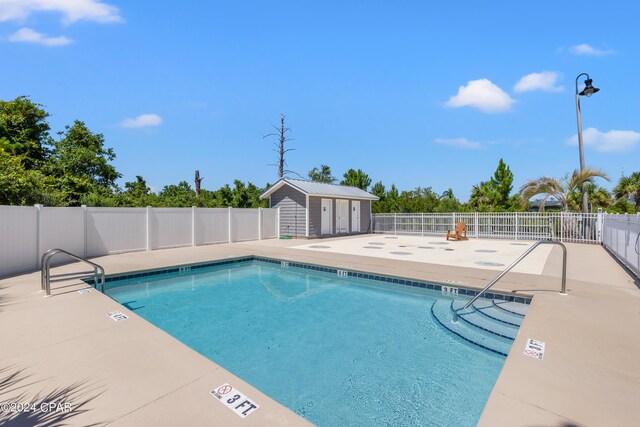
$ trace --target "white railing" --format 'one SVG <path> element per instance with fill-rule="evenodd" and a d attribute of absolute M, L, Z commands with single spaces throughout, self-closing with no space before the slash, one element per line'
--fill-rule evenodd
<path fill-rule="evenodd" d="M 51 248 L 61 248 L 86 258 L 118 253 L 241 241 L 276 238 L 279 218 L 277 209 L 203 208 L 102 208 L 80 207 L 45 207 L 37 205 L 33 207 L 0 206 L 0 277 L 39 269 L 41 255 Z"/>
<path fill-rule="evenodd" d="M 611 215 L 605 214 L 603 231 L 602 244 L 617 258 L 640 278 L 640 213 L 636 215 Z"/>
<path fill-rule="evenodd" d="M 603 213 L 591 213 L 587 214 L 558 212 L 550 213 L 528 212 L 512 212 L 484 213 L 473 212 L 469 213 L 417 213 L 373 214 L 373 233 L 418 235 L 429 236 L 442 236 L 446 235 L 447 230 L 454 229 L 457 222 L 466 222 L 467 237 L 497 239 L 536 240 L 547 239 L 570 242 L 600 243 L 602 236 L 602 225 Z"/>

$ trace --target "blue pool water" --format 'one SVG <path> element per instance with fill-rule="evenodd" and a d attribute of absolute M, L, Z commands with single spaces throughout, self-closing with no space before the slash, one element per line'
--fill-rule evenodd
<path fill-rule="evenodd" d="M 136 313 L 315 424 L 322 426 L 415 426 L 471 426 L 476 424 L 504 362 L 504 357 L 468 344 L 436 323 L 430 309 L 436 299 L 447 298 L 435 291 L 411 288 L 296 268 L 286 268 L 257 261 L 251 261 L 203 269 L 192 273 L 149 277 L 113 282 L 105 293 Z"/>

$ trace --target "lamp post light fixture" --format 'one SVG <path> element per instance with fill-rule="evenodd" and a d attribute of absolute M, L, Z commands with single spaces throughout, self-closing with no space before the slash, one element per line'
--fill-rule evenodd
<path fill-rule="evenodd" d="M 580 96 L 585 96 L 589 97 L 600 90 L 600 89 L 593 86 L 593 81 L 587 73 L 581 73 L 576 78 L 576 109 L 578 133 L 578 139 L 580 162 L 580 171 L 582 172 L 585 167 L 584 153 L 582 133 L 581 115 L 580 100 Z M 588 197 L 587 193 L 588 183 L 584 182 L 582 185 L 583 201 L 583 212 L 588 214 Z M 578 89 L 578 81 L 581 76 L 586 76 L 585 82 L 585 87 L 580 93 Z"/>

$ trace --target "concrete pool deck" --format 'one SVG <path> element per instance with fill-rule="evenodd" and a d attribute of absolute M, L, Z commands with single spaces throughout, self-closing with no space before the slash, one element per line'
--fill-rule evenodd
<path fill-rule="evenodd" d="M 18 425 L 33 425 L 53 418 L 70 425 L 289 425 L 305 425 L 310 423 L 99 292 L 81 294 L 76 291 L 87 286 L 76 282 L 55 284 L 51 298 L 41 297 L 39 272 L 0 280 L 0 402 L 47 402 L 65 397 L 72 406 L 71 412 L 0 413 L 0 422 L 11 418 Z M 568 244 L 568 296 L 559 295 L 561 256 L 556 246 L 533 269 L 541 269 L 541 274 L 511 272 L 495 286 L 496 290 L 535 296 L 478 424 L 488 426 L 634 425 L 640 417 L 640 291 L 633 279 L 598 245 Z M 442 264 L 427 256 L 421 262 L 294 248 L 311 242 L 296 240 L 267 240 L 120 254 L 93 259 L 110 274 L 242 256 L 255 255 L 451 284 L 452 280 L 463 286 L 480 287 L 497 274 L 496 270 Z M 229 382 L 261 407 L 243 420 L 208 394 L 213 388 Z M 528 337 L 547 343 L 543 361 L 522 354 Z M 105 313 L 118 310 L 130 316 L 126 321 L 114 322 Z M 347 243 L 360 237 L 315 240 L 313 244 Z M 451 242 L 461 253 L 467 244 L 488 241 Z M 73 264 L 56 268 L 56 272 L 74 271 L 78 266 Z"/>

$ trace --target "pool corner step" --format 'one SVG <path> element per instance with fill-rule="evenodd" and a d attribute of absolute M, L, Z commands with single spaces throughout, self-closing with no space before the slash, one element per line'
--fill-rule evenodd
<path fill-rule="evenodd" d="M 451 307 L 451 301 L 446 299 L 442 300 L 438 299 L 431 305 L 431 313 L 439 324 L 450 332 L 470 343 L 500 355 L 507 356 L 514 340 L 488 331 L 484 330 L 472 325 L 461 319 L 454 321 L 454 313 Z M 465 313 L 471 312 L 469 308 Z"/>
<path fill-rule="evenodd" d="M 513 302 L 501 301 L 493 300 L 493 304 L 496 308 L 500 310 L 522 318 L 527 314 L 529 308 L 529 304 L 522 304 Z"/>
<path fill-rule="evenodd" d="M 484 328 L 488 327 L 490 332 L 495 332 L 501 335 L 501 331 L 506 331 L 509 336 L 508 332 L 514 328 L 517 330 L 521 325 L 524 317 L 496 308 L 492 301 L 477 301 L 468 309 L 464 313 L 460 311 L 468 301 L 466 300 L 454 300 L 452 303 L 452 310 L 457 311 L 460 315 L 465 315 L 466 319 L 470 321 L 480 328 Z M 478 321 L 474 321 L 477 317 Z"/>

